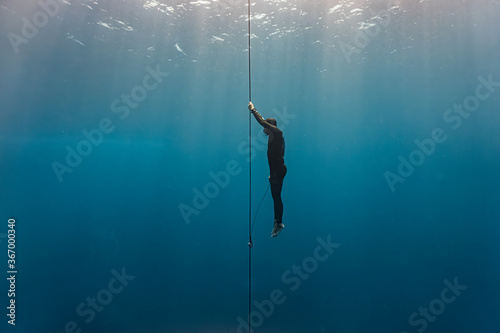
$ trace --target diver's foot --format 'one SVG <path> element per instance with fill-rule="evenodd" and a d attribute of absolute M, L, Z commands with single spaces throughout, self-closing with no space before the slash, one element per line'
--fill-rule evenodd
<path fill-rule="evenodd" d="M 279 234 L 283 229 L 285 227 L 283 223 L 277 220 L 275 220 L 274 225 L 273 231 L 272 232 L 271 237 L 277 237 Z"/>

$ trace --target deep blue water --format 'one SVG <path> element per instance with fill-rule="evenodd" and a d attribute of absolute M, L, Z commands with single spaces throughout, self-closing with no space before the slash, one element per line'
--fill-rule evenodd
<path fill-rule="evenodd" d="M 247 332 L 248 317 L 248 229 L 249 183 L 247 6 L 244 0 L 195 1 L 165 0 L 90 1 L 28 0 L 0 2 L 0 244 L 2 254 L 0 294 L 1 332 L 36 333 L 76 332 L 203 333 Z M 270 239 L 273 220 L 272 197 L 267 193 L 255 221 L 252 256 L 252 320 L 255 332 L 270 333 L 336 332 L 377 333 L 491 333 L 500 329 L 500 247 L 498 243 L 500 228 L 500 117 L 500 2 L 495 0 L 399 1 L 267 1 L 252 3 L 252 100 L 264 117 L 274 117 L 285 134 L 287 174 L 283 189 L 285 229 L 278 238 Z M 252 218 L 267 187 L 268 169 L 265 138 L 259 125 L 252 118 Z M 16 297 L 8 297 L 8 218 L 15 219 Z M 15 326 L 8 323 L 9 300 L 16 299 Z"/>

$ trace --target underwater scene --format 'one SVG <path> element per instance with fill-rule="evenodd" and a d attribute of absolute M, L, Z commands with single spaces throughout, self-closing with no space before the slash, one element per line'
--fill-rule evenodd
<path fill-rule="evenodd" d="M 497 333 L 500 323 L 500 0 L 193 0 L 0 0 L 0 258 L 0 332 L 11 333 L 434 333 Z"/>

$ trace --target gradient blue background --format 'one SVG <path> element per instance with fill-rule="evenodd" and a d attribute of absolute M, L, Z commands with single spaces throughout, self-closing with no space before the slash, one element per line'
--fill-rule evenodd
<path fill-rule="evenodd" d="M 190 333 L 237 332 L 238 316 L 246 318 L 248 307 L 248 156 L 237 147 L 248 144 L 248 70 L 246 2 L 241 0 L 197 1 L 94 0 L 58 2 L 58 11 L 16 54 L 7 34 L 21 34 L 23 16 L 29 20 L 42 10 L 37 1 L 0 1 L 0 252 L 6 253 L 7 218 L 17 218 L 17 318 L 15 328 L 7 324 L 7 259 L 4 254 L 0 277 L 1 332 L 62 333 L 67 322 L 75 321 L 83 332 Z M 273 289 L 281 289 L 287 298 L 255 332 L 270 333 L 336 332 L 377 333 L 418 332 L 407 320 L 411 314 L 440 296 L 445 278 L 469 286 L 425 331 L 430 332 L 479 333 L 497 332 L 500 327 L 499 247 L 500 191 L 500 87 L 455 131 L 442 118 L 445 111 L 474 93 L 480 75 L 500 82 L 500 3 L 494 0 L 454 1 L 402 1 L 391 10 L 390 21 L 347 61 L 341 46 L 354 45 L 356 36 L 370 26 L 377 31 L 377 13 L 387 12 L 387 1 L 275 1 L 256 1 L 252 7 L 252 51 L 253 101 L 264 117 L 291 115 L 285 128 L 287 173 L 283 190 L 285 231 L 276 239 L 270 239 L 273 217 L 271 196 L 265 198 L 255 223 L 253 257 L 253 299 L 266 300 Z M 383 176 L 386 171 L 397 173 L 399 154 L 406 158 L 416 147 L 414 140 L 429 138 L 434 128 L 443 128 L 449 140 L 436 146 L 435 152 L 392 192 Z M 97 128 L 101 119 L 110 118 L 115 128 L 61 183 L 52 168 L 53 161 L 64 163 L 68 145 L 74 149 L 85 138 L 81 131 Z M 75 311 L 78 305 L 108 286 L 114 268 L 136 277 L 88 325 Z M 281 275 L 313 254 L 317 237 L 328 238 L 342 245 L 293 292 Z M 194 189 L 202 189 L 232 160 L 241 170 L 187 225 L 178 205 L 193 205 Z M 149 66 L 170 74 L 123 120 L 110 108 L 113 101 L 142 83 Z M 267 185 L 268 168 L 265 150 L 256 149 L 252 165 L 254 214 Z M 262 130 L 253 119 L 253 138 L 261 136 Z"/>

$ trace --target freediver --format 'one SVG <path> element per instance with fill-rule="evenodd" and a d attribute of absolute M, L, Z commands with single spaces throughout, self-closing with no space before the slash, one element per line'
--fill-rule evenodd
<path fill-rule="evenodd" d="M 285 226 L 282 222 L 283 208 L 283 203 L 281 197 L 282 186 L 284 178 L 287 172 L 287 168 L 284 162 L 285 143 L 282 131 L 278 128 L 276 119 L 272 118 L 264 119 L 262 115 L 257 111 L 252 102 L 249 101 L 248 108 L 260 125 L 264 127 L 264 132 L 268 137 L 268 149 L 267 153 L 270 172 L 269 180 L 271 189 L 272 196 L 274 201 L 274 215 L 275 213 L 274 225 L 271 237 L 277 237 Z"/>

